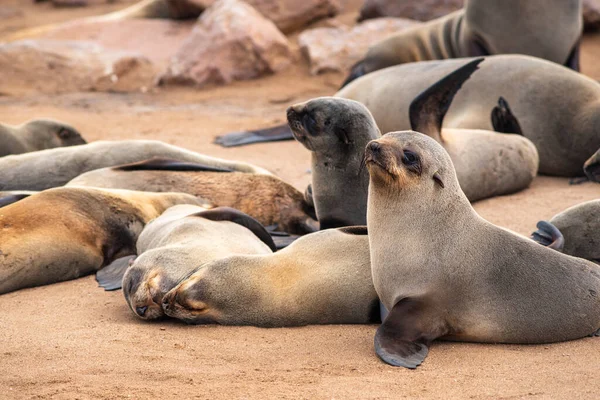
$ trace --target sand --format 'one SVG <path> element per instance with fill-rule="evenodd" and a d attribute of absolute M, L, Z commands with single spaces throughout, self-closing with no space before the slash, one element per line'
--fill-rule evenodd
<path fill-rule="evenodd" d="M 242 398 L 527 398 L 597 398 L 600 387 L 600 339 L 589 338 L 566 343 L 533 346 L 472 344 L 435 342 L 425 363 L 415 371 L 390 367 L 374 355 L 372 338 L 377 326 L 313 326 L 297 328 L 265 329 L 250 327 L 191 326 L 168 320 L 150 323 L 137 320 L 128 309 L 121 292 L 105 292 L 98 288 L 93 276 L 82 279 L 0 295 L 0 398 L 73 399 L 100 398 L 186 398 L 217 399 Z M 210 144 L 216 134 L 282 122 L 287 104 L 317 96 L 332 94 L 344 77 L 338 73 L 311 77 L 305 64 L 300 62 L 281 75 L 201 91 L 177 88 L 162 89 L 144 94 L 111 94 L 85 93 L 54 96 L 0 97 L 0 121 L 17 124 L 34 117 L 52 117 L 70 122 L 90 140 L 136 138 L 161 140 L 212 155 L 251 162 L 271 170 L 303 191 L 310 179 L 308 152 L 295 141 L 226 149 Z M 525 235 L 531 233 L 539 219 L 547 219 L 567 207 L 600 196 L 600 185 L 589 183 L 571 187 L 566 179 L 538 177 L 530 188 L 518 194 L 477 202 L 474 207 L 484 218 Z M 30 14 L 33 7 L 28 0 L 4 0 L 17 10 L 25 10 L 23 15 L 0 20 L 0 33 L 41 23 L 42 17 Z M 583 70 L 598 78 L 598 64 L 593 57 L 599 38 L 587 39 Z M 80 9 L 57 11 L 46 5 L 38 6 L 55 22 L 92 12 Z M 112 5 L 95 9 L 119 8 Z"/>

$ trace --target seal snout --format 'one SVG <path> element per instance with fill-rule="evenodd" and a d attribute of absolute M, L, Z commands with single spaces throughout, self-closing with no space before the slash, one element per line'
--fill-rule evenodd
<path fill-rule="evenodd" d="M 148 308 L 148 306 L 137 306 L 135 310 L 137 314 L 141 317 L 144 317 Z"/>

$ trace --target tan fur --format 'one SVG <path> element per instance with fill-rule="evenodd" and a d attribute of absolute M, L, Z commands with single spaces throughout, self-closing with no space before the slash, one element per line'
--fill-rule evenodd
<path fill-rule="evenodd" d="M 310 216 L 315 214 L 311 207 L 305 202 L 303 194 L 290 185 L 275 176 L 245 173 L 228 173 L 193 171 L 126 171 L 115 168 L 107 168 L 89 172 L 78 177 L 66 185 L 87 186 L 140 190 L 154 192 L 173 191 L 189 193 L 207 200 L 217 206 L 225 206 L 237 209 L 251 216 L 266 226 L 277 225 L 280 230 L 296 234 L 304 234 L 315 230 L 316 222 Z"/>
<path fill-rule="evenodd" d="M 0 190 L 41 190 L 64 185 L 74 178 L 88 171 L 108 167 L 141 161 L 157 157 L 207 164 L 212 166 L 230 168 L 237 171 L 272 175 L 262 168 L 244 162 L 230 161 L 197 153 L 159 141 L 147 140 L 125 140 L 123 141 L 100 141 L 85 145 L 46 150 L 32 153 L 4 157 L 0 158 Z"/>
<path fill-rule="evenodd" d="M 117 258 L 135 253 L 135 242 L 144 225 L 159 215 L 170 206 L 183 203 L 198 204 L 199 200 L 191 195 L 176 193 L 152 193 L 84 188 L 58 188 L 42 192 L 0 209 L 0 294 L 28 287 L 38 286 L 73 279 L 95 272 Z"/>
<path fill-rule="evenodd" d="M 61 122 L 45 119 L 37 119 L 17 126 L 13 126 L 5 124 L 0 124 L 0 157 L 13 154 L 19 154 L 48 149 L 60 147 L 64 147 L 85 144 L 86 142 L 74 128 Z"/>
<path fill-rule="evenodd" d="M 217 323 L 225 325 L 292 326 L 311 324 L 368 323 L 377 319 L 379 314 L 378 301 L 372 285 L 370 273 L 368 240 L 366 235 L 353 235 L 333 228 L 301 237 L 287 248 L 269 255 L 233 256 L 210 263 L 200 268 L 186 280 L 169 292 L 164 299 L 164 305 L 167 315 L 184 320 L 189 323 Z"/>

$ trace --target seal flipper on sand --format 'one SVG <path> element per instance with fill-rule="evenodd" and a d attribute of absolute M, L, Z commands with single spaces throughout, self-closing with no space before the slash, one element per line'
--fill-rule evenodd
<path fill-rule="evenodd" d="M 519 123 L 517 119 L 512 112 L 507 101 L 503 97 L 499 97 L 498 101 L 498 105 L 493 108 L 491 114 L 491 119 L 494 131 L 502 133 L 509 133 L 518 134 L 523 136 L 522 130 Z"/>
<path fill-rule="evenodd" d="M 409 109 L 409 113 L 411 129 L 418 132 L 426 134 L 441 143 L 441 132 L 443 120 L 450 106 L 455 95 L 460 89 L 465 81 L 478 69 L 478 66 L 485 58 L 477 58 L 454 71 L 443 78 L 418 95 L 411 103 Z"/>
<path fill-rule="evenodd" d="M 279 141 L 286 140 L 294 140 L 291 130 L 287 124 L 283 124 L 274 127 L 256 130 L 230 133 L 215 137 L 214 143 L 226 147 L 230 147 L 241 146 L 254 143 Z"/>
<path fill-rule="evenodd" d="M 385 320 L 377 331 L 374 340 L 375 350 L 378 356 L 385 362 L 391 365 L 414 369 L 423 362 L 428 353 L 428 347 L 432 340 L 445 334 L 442 329 L 437 329 L 441 332 L 423 332 L 424 322 L 423 304 L 419 301 L 410 298 L 406 298 L 399 301 L 388 314 Z"/>
<path fill-rule="evenodd" d="M 99 270 L 96 274 L 96 279 L 100 287 L 104 288 L 105 291 L 111 291 L 121 289 L 123 277 L 127 269 L 131 264 L 131 262 L 137 257 L 134 255 L 127 256 L 117 259 L 110 264 Z"/>
<path fill-rule="evenodd" d="M 233 169 L 222 167 L 216 167 L 211 165 L 189 162 L 185 162 L 177 160 L 164 158 L 154 158 L 142 161 L 118 166 L 113 168 L 114 170 L 127 171 L 131 171 L 150 170 L 154 171 L 159 170 L 184 172 L 187 171 L 227 172 L 234 172 Z"/>
<path fill-rule="evenodd" d="M 532 233 L 531 239 L 542 245 L 553 249 L 557 251 L 562 252 L 564 247 L 564 237 L 558 228 L 551 223 L 546 221 L 539 221 L 536 226 L 537 226 L 538 230 Z"/>

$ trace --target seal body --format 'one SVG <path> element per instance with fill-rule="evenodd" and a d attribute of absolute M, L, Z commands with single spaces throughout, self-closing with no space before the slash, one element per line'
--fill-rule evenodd
<path fill-rule="evenodd" d="M 5 124 L 0 124 L 0 157 L 8 155 L 25 153 L 47 149 L 85 144 L 86 142 L 77 130 L 70 126 L 61 122 L 47 119 L 36 119 L 18 126 L 13 126 Z"/>
<path fill-rule="evenodd" d="M 91 170 L 137 162 L 159 157 L 199 163 L 215 167 L 219 167 L 237 171 L 270 174 L 269 172 L 259 167 L 247 163 L 225 160 L 200 154 L 175 146 L 158 141 L 142 140 L 126 140 L 122 141 L 100 141 L 85 145 L 46 150 L 25 154 L 4 157 L 0 159 L 0 173 L 3 177 L 0 181 L 0 190 L 41 190 L 64 185 L 74 178 Z"/>
<path fill-rule="evenodd" d="M 275 225 L 277 229 L 294 234 L 306 234 L 317 229 L 314 208 L 305 201 L 303 194 L 293 187 L 275 176 L 263 174 L 235 172 L 214 172 L 203 170 L 204 166 L 191 163 L 182 163 L 175 160 L 150 160 L 139 163 L 90 171 L 72 180 L 67 186 L 86 186 L 135 190 L 154 192 L 180 192 L 192 194 L 202 198 L 217 206 L 232 207 L 252 216 L 265 226 Z"/>
<path fill-rule="evenodd" d="M 350 227 L 338 229 L 330 229 L 303 236 L 288 247 L 276 253 L 267 255 L 233 256 L 212 262 L 200 268 L 165 295 L 163 306 L 167 315 L 195 324 L 216 323 L 226 325 L 251 325 L 267 327 L 294 326 L 311 324 L 367 323 L 379 321 L 379 303 L 371 281 L 368 240 L 365 227 Z"/>
<path fill-rule="evenodd" d="M 485 58 L 478 70 L 462 87 L 455 97 L 444 119 L 443 128 L 481 129 L 492 130 L 490 112 L 497 104 L 500 96 L 507 100 L 522 129 L 522 134 L 534 144 L 539 154 L 539 173 L 557 176 L 579 176 L 586 161 L 600 146 L 600 87 L 596 81 L 554 63 L 532 57 L 516 55 L 499 55 Z M 416 96 L 431 85 L 471 60 L 447 60 L 414 63 L 397 66 L 378 71 L 357 80 L 340 91 L 336 96 L 355 100 L 367 105 L 382 133 L 411 128 L 408 111 L 411 103 Z"/>
<path fill-rule="evenodd" d="M 396 365 L 414 368 L 422 362 L 428 351 L 429 344 L 436 338 L 493 343 L 543 343 L 570 340 L 594 334 L 600 327 L 600 267 L 588 261 L 565 255 L 539 245 L 533 241 L 491 224 L 477 215 L 460 189 L 451 160 L 439 144 L 425 135 L 410 131 L 389 133 L 367 146 L 367 165 L 370 175 L 368 218 L 370 249 L 374 285 L 383 304 L 391 312 L 376 333 L 375 344 L 377 353 L 384 361 Z M 401 252 L 397 243 L 402 242 Z"/>
<path fill-rule="evenodd" d="M 135 242 L 144 225 L 159 215 L 170 206 L 178 204 L 198 204 L 199 200 L 191 195 L 175 193 L 153 193 L 85 188 L 56 188 L 36 194 L 0 209 L 0 224 L 3 228 L 0 232 L 0 294 L 24 288 L 44 285 L 77 278 L 95 272 L 117 258 L 135 253 Z"/>
<path fill-rule="evenodd" d="M 270 254 L 273 250 L 250 229 L 229 217 L 224 220 L 213 220 L 215 214 L 222 215 L 222 209 L 207 210 L 199 206 L 181 205 L 172 207 L 159 217 L 148 224 L 141 234 L 137 242 L 137 251 L 139 255 L 125 273 L 123 280 L 123 291 L 128 304 L 135 315 L 143 319 L 154 319 L 162 316 L 162 298 L 167 292 L 198 268 L 213 260 L 236 254 Z M 264 228 L 254 220 L 255 229 L 261 230 L 270 239 Z M 241 213 L 233 210 L 235 216 L 245 216 Z M 248 216 L 245 221 L 252 221 Z"/>

